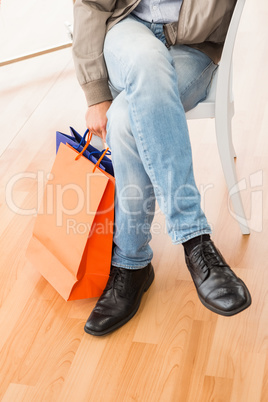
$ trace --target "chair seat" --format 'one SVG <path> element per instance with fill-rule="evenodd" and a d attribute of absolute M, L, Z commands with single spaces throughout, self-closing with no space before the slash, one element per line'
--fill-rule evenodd
<path fill-rule="evenodd" d="M 215 73 L 212 82 L 207 98 L 203 101 L 199 103 L 196 107 L 187 112 L 186 115 L 187 120 L 193 119 L 214 118 L 215 118 L 215 108 L 216 92 L 218 76 L 219 68 L 218 68 Z M 235 115 L 234 114 L 234 105 L 233 96 L 231 96 L 230 106 L 231 116 Z"/>

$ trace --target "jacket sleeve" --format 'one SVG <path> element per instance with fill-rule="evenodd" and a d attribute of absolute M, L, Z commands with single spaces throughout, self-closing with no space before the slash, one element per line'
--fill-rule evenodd
<path fill-rule="evenodd" d="M 90 106 L 107 100 L 111 100 L 112 98 L 108 85 L 108 76 L 103 53 L 103 46 L 106 33 L 106 25 L 107 21 L 112 14 L 115 7 L 116 0 L 99 0 L 95 1 L 83 0 L 76 0 L 74 7 L 74 20 L 73 43 L 72 49 L 75 69 L 78 80 L 85 94 L 88 106 Z"/>

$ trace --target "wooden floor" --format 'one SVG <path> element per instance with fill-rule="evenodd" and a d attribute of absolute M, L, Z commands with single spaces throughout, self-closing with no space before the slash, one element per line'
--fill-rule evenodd
<path fill-rule="evenodd" d="M 67 132 L 69 124 L 83 133 L 85 108 L 84 96 L 76 81 L 70 49 L 0 68 L 0 173 L 0 352 L 0 400 L 7 402 L 19 401 L 106 401 L 193 402 L 198 401 L 249 402 L 268 401 L 268 208 L 267 195 L 268 143 L 268 81 L 267 77 L 268 7 L 266 0 L 247 0 L 235 48 L 234 65 L 236 113 L 233 121 L 234 143 L 237 153 L 237 172 L 244 185 L 243 199 L 252 231 L 250 236 L 242 236 L 238 225 L 229 212 L 226 188 L 217 151 L 213 121 L 196 121 L 189 124 L 193 150 L 196 179 L 203 197 L 202 204 L 213 230 L 213 239 L 237 274 L 247 283 L 253 298 L 252 306 L 237 316 L 227 318 L 218 316 L 204 308 L 199 301 L 185 265 L 182 246 L 173 246 L 165 231 L 164 220 L 159 212 L 156 216 L 152 245 L 154 252 L 155 281 L 143 299 L 140 310 L 130 322 L 110 336 L 96 338 L 84 333 L 83 326 L 97 299 L 65 302 L 25 258 L 25 253 L 32 231 L 35 217 L 33 213 L 44 189 L 37 187 L 36 172 L 49 173 L 55 156 L 55 130 Z M 1 32 L 11 32 L 8 15 L 15 13 L 14 26 L 22 33 L 0 40 L 2 58 L 10 57 L 38 48 L 38 37 L 43 48 L 63 39 L 64 33 L 57 31 L 59 24 L 71 16 L 71 5 L 67 12 L 65 2 L 61 0 L 56 10 L 52 1 L 42 3 L 40 24 L 33 18 L 33 25 L 21 26 L 23 20 L 41 6 L 37 0 L 24 0 L 19 19 L 18 1 L 3 1 L 0 10 Z M 53 21 L 48 33 L 44 33 L 48 26 L 43 24 L 44 19 Z M 32 49 L 28 40 L 33 36 Z M 46 3 L 54 10 L 51 14 Z"/>

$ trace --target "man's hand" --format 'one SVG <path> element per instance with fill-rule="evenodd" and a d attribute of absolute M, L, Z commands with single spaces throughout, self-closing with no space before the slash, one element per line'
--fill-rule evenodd
<path fill-rule="evenodd" d="M 100 137 L 105 141 L 107 132 L 106 130 L 107 120 L 106 114 L 112 102 L 110 101 L 107 101 L 88 107 L 86 114 L 86 124 L 88 129 L 94 134 Z"/>

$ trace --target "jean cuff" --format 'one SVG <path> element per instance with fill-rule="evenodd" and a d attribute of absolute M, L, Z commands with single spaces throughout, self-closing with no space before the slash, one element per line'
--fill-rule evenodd
<path fill-rule="evenodd" d="M 193 238 L 206 234 L 211 234 L 212 232 L 211 228 L 209 226 L 208 228 L 202 229 L 182 237 L 180 233 L 176 232 L 173 233 L 172 238 L 172 243 L 176 245 L 177 244 L 181 244 Z"/>
<path fill-rule="evenodd" d="M 112 264 L 113 266 L 125 269 L 132 270 L 136 270 L 145 268 L 150 262 L 149 260 L 148 263 L 145 265 L 142 264 L 142 266 L 138 265 L 137 266 L 131 265 L 130 267 L 130 265 L 114 263 L 112 261 Z"/>

